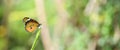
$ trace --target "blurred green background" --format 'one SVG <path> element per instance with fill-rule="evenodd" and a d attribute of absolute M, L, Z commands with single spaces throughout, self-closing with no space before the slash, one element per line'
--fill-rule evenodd
<path fill-rule="evenodd" d="M 120 50 L 120 0 L 0 0 L 0 50 L 30 50 L 31 47 L 34 40 L 35 36 L 36 33 L 30 33 L 26 31 L 24 27 L 23 18 L 27 16 L 31 18 L 36 20 L 44 26 L 41 29 L 41 34 L 39 39 L 35 48 L 35 50 Z"/>

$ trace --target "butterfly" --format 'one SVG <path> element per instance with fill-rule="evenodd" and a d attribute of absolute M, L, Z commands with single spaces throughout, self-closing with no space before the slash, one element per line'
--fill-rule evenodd
<path fill-rule="evenodd" d="M 38 28 L 40 28 L 41 24 L 40 24 L 35 20 L 28 17 L 24 17 L 23 20 L 23 21 L 25 24 L 25 30 L 29 32 L 33 32 Z"/>

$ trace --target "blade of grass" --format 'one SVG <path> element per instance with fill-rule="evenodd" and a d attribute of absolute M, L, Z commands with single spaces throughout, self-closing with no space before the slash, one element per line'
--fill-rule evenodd
<path fill-rule="evenodd" d="M 31 50 L 34 50 L 35 46 L 40 34 L 40 30 L 38 30 L 38 33 L 37 31 L 36 36 L 31 48 Z"/>

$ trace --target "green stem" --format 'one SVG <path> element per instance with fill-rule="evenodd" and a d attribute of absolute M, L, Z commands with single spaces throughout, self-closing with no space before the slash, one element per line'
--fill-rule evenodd
<path fill-rule="evenodd" d="M 35 46 L 36 43 L 40 34 L 40 30 L 39 30 L 36 35 L 35 39 L 32 45 L 31 50 L 34 50 Z"/>

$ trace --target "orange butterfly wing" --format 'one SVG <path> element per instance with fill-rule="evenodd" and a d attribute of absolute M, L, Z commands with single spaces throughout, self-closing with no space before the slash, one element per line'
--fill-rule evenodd
<path fill-rule="evenodd" d="M 38 23 L 31 21 L 27 23 L 25 27 L 26 31 L 30 32 L 34 32 L 37 28 L 39 24 L 40 23 Z"/>

